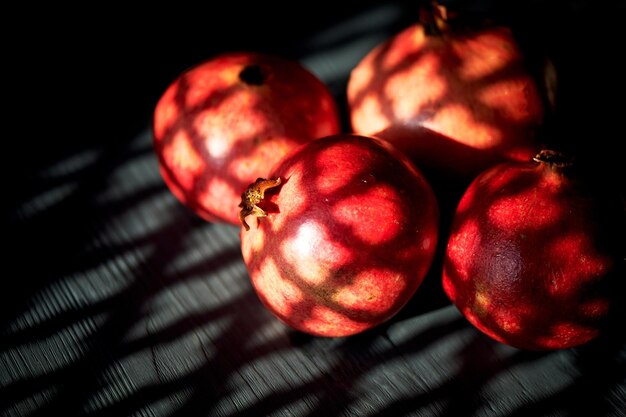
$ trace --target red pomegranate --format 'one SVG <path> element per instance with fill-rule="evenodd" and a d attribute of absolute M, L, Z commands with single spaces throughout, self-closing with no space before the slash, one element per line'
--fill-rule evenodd
<path fill-rule="evenodd" d="M 348 98 L 353 129 L 357 133 L 382 137 L 406 154 L 419 166 L 469 181 L 476 175 L 493 164 L 507 160 L 527 160 L 536 154 L 535 132 L 543 120 L 543 104 L 539 89 L 524 64 L 521 50 L 509 28 L 483 25 L 475 26 L 448 24 L 444 7 L 434 7 L 431 13 L 425 13 L 424 23 L 415 24 L 372 50 L 352 71 L 348 86 Z"/>
<path fill-rule="evenodd" d="M 499 341 L 516 347 L 534 350 L 567 348 L 582 344 L 596 337 L 607 319 L 617 281 L 623 257 L 624 218 L 619 199 L 611 200 L 609 196 L 571 172 L 570 162 L 563 155 L 552 151 L 542 151 L 535 158 L 535 162 L 498 164 L 477 177 L 460 201 L 453 223 L 444 262 L 443 287 L 448 296 L 469 321 L 486 334 Z"/>
<path fill-rule="evenodd" d="M 264 305 L 285 323 L 303 332 L 324 336 L 346 336 L 374 327 L 395 315 L 416 291 L 431 264 L 438 237 L 438 207 L 431 188 L 419 171 L 404 157 L 384 142 L 376 139 L 350 135 L 337 135 L 306 143 L 286 157 L 274 170 L 269 180 L 258 179 L 242 196 L 242 217 L 245 222 L 241 234 L 242 253 L 255 289 Z"/>
<path fill-rule="evenodd" d="M 163 178 L 175 196 L 202 217 L 210 221 L 222 220 L 238 225 L 237 208 L 242 191 L 259 176 L 266 176 L 274 164 L 293 148 L 310 140 L 336 133 L 340 127 L 338 112 L 333 97 L 323 83 L 296 62 L 283 58 L 255 53 L 228 53 L 209 60 L 185 72 L 170 85 L 157 104 L 154 115 L 154 144 Z"/>

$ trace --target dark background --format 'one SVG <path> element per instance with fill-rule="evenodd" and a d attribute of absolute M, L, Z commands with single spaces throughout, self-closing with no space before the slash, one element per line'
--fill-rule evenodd
<path fill-rule="evenodd" d="M 486 415 L 490 416 L 623 415 L 626 408 L 626 355 L 623 326 L 585 347 L 546 353 L 523 352 L 491 341 L 469 325 L 441 294 L 437 264 L 414 299 L 391 322 L 359 336 L 336 339 L 309 338 L 285 327 L 263 309 L 252 289 L 240 255 L 237 227 L 205 223 L 175 201 L 161 180 L 151 148 L 150 124 L 153 106 L 170 82 L 187 68 L 224 50 L 257 50 L 299 59 L 329 85 L 343 111 L 344 127 L 348 131 L 344 92 L 349 71 L 372 46 L 417 20 L 417 2 L 364 2 L 353 5 L 314 3 L 282 6 L 231 4 L 198 8 L 186 5 L 153 6 L 139 12 L 111 6 L 84 8 L 40 7 L 6 12 L 15 29 L 3 29 L 6 78 L 2 176 L 7 191 L 3 202 L 3 224 L 7 246 L 1 293 L 0 380 L 0 413 L 8 415 L 206 415 Z M 558 112 L 550 117 L 543 140 L 570 151 L 607 187 L 624 192 L 624 161 L 615 144 L 624 142 L 624 21 L 626 14 L 623 2 L 547 2 L 453 1 L 444 3 L 512 25 L 535 65 L 548 55 L 559 72 Z"/>

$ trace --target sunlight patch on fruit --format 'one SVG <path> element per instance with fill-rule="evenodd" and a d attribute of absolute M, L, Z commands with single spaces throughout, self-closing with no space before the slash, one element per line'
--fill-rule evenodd
<path fill-rule="evenodd" d="M 469 255 L 478 252 L 480 245 L 482 231 L 477 221 L 473 220 L 466 220 L 450 238 L 447 249 L 447 256 L 449 265 L 445 266 L 451 268 L 450 273 L 462 281 L 467 281 L 471 278 L 469 272 L 472 268 L 472 259 Z"/>
<path fill-rule="evenodd" d="M 251 240 L 249 244 L 249 252 L 247 256 L 250 257 L 254 253 L 258 253 L 262 250 L 266 243 L 266 233 L 264 228 L 260 227 L 255 227 L 257 223 L 252 221 L 253 232 L 251 228 L 251 233 L 255 233 Z M 248 248 L 248 243 L 247 245 L 248 240 L 245 240 L 246 244 L 246 248 Z"/>
<path fill-rule="evenodd" d="M 547 288 L 552 295 L 562 297 L 577 292 L 583 282 L 591 282 L 606 275 L 612 263 L 608 257 L 597 254 L 587 234 L 580 233 L 570 233 L 560 237 L 553 238 L 546 246 L 545 254 L 555 264 L 554 269 L 555 273 L 551 277 L 553 283 Z"/>
<path fill-rule="evenodd" d="M 265 247 L 266 241 L 266 230 L 262 227 L 257 227 L 257 219 L 253 220 L 250 216 L 248 223 L 251 229 L 247 231 L 241 231 L 241 233 L 246 233 L 246 238 L 241 240 L 241 248 L 244 259 L 250 259 L 251 257 L 256 256 Z"/>
<path fill-rule="evenodd" d="M 352 80 L 353 80 L 348 93 L 351 98 L 361 96 L 374 80 L 377 74 L 377 69 L 372 64 L 373 58 L 367 57 L 363 65 L 353 68 L 351 76 Z M 376 56 L 378 56 L 377 52 Z"/>
<path fill-rule="evenodd" d="M 205 165 L 204 161 L 194 148 L 186 131 L 181 130 L 175 134 L 171 142 L 165 145 L 163 152 L 164 158 L 168 166 L 179 168 L 186 172 L 185 178 L 178 178 L 185 186 L 189 184 L 190 177 L 199 174 Z"/>
<path fill-rule="evenodd" d="M 206 86 L 214 83 L 216 81 L 210 79 L 204 72 L 197 69 L 193 69 L 185 73 L 181 76 L 177 83 L 176 83 L 180 90 L 185 89 L 184 102 L 182 103 L 185 108 L 189 109 L 197 107 L 201 107 L 202 103 L 206 101 L 211 95 L 211 91 Z M 181 94 L 178 91 L 177 96 Z"/>
<path fill-rule="evenodd" d="M 288 317 L 291 313 L 292 305 L 303 302 L 305 297 L 303 292 L 293 281 L 288 278 L 283 276 L 274 259 L 270 257 L 266 257 L 260 263 L 258 273 L 252 274 L 253 282 L 258 294 L 262 294 L 266 305 L 270 306 L 274 311 L 280 315 Z"/>
<path fill-rule="evenodd" d="M 319 222 L 309 221 L 299 226 L 294 236 L 286 239 L 280 246 L 280 252 L 284 261 L 289 264 L 303 281 L 310 285 L 321 286 L 327 285 L 332 287 L 333 283 L 328 281 L 332 279 L 331 272 L 338 269 L 353 258 L 352 251 L 342 245 L 336 240 L 332 238 L 326 226 Z"/>
<path fill-rule="evenodd" d="M 310 202 L 310 196 L 302 192 L 289 192 L 289 190 L 303 190 L 301 174 L 301 169 L 294 168 L 285 177 L 281 176 L 283 183 L 281 190 L 278 194 L 269 198 L 269 200 L 275 203 L 281 213 L 275 215 L 269 214 L 270 218 L 268 223 L 273 234 L 278 234 L 283 228 L 286 223 L 289 223 L 291 218 L 297 218 L 307 209 Z M 289 213 L 289 215 L 281 214 L 283 213 Z M 286 195 L 290 197 L 283 197 Z"/>
<path fill-rule="evenodd" d="M 231 184 L 224 178 L 217 176 L 212 176 L 207 182 L 205 187 L 198 196 L 197 200 L 200 206 L 211 212 L 223 212 L 225 208 L 221 207 L 224 201 L 235 201 L 239 200 L 239 193 L 235 192 Z M 238 207 L 235 205 L 230 209 L 235 215 L 239 211 Z"/>
<path fill-rule="evenodd" d="M 338 223 L 347 226 L 353 234 L 364 242 L 373 245 L 389 242 L 400 235 L 404 229 L 400 220 L 405 218 L 405 208 L 395 190 L 388 184 L 379 183 L 371 186 L 362 194 L 348 196 L 336 203 L 333 207 L 332 212 Z"/>
<path fill-rule="evenodd" d="M 542 199 L 536 199 L 534 194 L 537 190 L 526 193 L 519 193 L 508 196 L 503 196 L 499 198 L 491 204 L 487 211 L 487 218 L 494 226 L 509 232 L 539 230 L 549 227 L 556 222 L 563 213 L 562 207 L 557 204 L 552 204 Z"/>
<path fill-rule="evenodd" d="M 524 97 L 529 96 L 523 92 L 527 87 L 528 80 L 523 78 L 511 78 L 504 80 L 495 82 L 484 87 L 477 93 L 477 100 L 483 104 L 497 109 L 499 115 L 504 117 L 509 122 L 520 123 L 527 123 L 532 121 L 535 116 L 529 110 L 541 104 L 535 103 L 529 105 L 528 101 L 516 100 L 511 100 L 512 96 Z"/>
<path fill-rule="evenodd" d="M 258 111 L 254 111 L 254 106 L 258 98 L 240 94 L 226 97 L 219 107 L 209 107 L 195 116 L 193 123 L 193 127 L 202 138 L 206 138 L 205 146 L 210 155 L 215 158 L 223 158 L 237 146 L 238 142 L 265 135 L 270 128 L 267 116 Z M 248 104 L 251 108 L 246 110 L 245 117 L 240 114 L 243 109 L 241 100 L 242 96 L 255 103 Z"/>
<path fill-rule="evenodd" d="M 501 340 L 499 336 L 498 336 L 484 325 L 480 317 L 478 317 L 470 307 L 466 306 L 465 307 L 457 306 L 463 314 L 467 320 L 471 323 L 478 329 L 484 332 L 497 340 Z"/>
<path fill-rule="evenodd" d="M 242 65 L 237 65 L 230 67 L 225 68 L 219 72 L 218 76 L 222 83 L 229 86 L 234 85 L 240 80 L 240 72 L 249 64 L 240 64 Z"/>
<path fill-rule="evenodd" d="M 227 171 L 230 176 L 244 183 L 252 183 L 257 179 L 260 172 L 269 173 L 275 162 L 279 160 L 298 144 L 297 143 L 284 137 L 272 137 L 271 140 L 265 140 L 261 137 L 257 137 L 251 140 L 248 140 L 244 143 L 240 142 L 241 148 L 248 148 L 246 152 L 238 153 L 238 157 L 232 158 L 228 164 Z"/>
<path fill-rule="evenodd" d="M 405 289 L 406 285 L 406 278 L 399 273 L 389 269 L 381 268 L 368 268 L 352 277 L 349 282 L 337 289 L 332 295 L 332 300 L 340 306 L 351 310 L 357 312 L 361 311 L 367 314 L 376 313 L 384 313 L 389 312 Z"/>
<path fill-rule="evenodd" d="M 517 51 L 511 50 L 510 45 L 504 44 L 498 36 L 494 36 L 493 33 L 487 32 L 475 39 L 466 41 L 465 43 L 452 43 L 452 47 L 457 56 L 463 58 L 459 60 L 461 64 L 456 70 L 459 78 L 466 82 L 477 81 L 504 69 L 515 61 Z"/>
<path fill-rule="evenodd" d="M 407 59 L 407 55 L 417 54 L 423 52 L 426 39 L 423 26 L 421 25 L 413 25 L 410 33 L 409 31 L 397 37 L 389 39 L 390 44 L 384 45 L 389 47 L 387 47 L 381 60 L 382 65 L 378 70 L 387 73 L 392 73 L 409 62 L 414 63 L 420 59 Z M 380 57 L 381 51 L 372 56 L 378 60 Z M 407 34 L 410 38 L 411 42 L 404 42 Z"/>
<path fill-rule="evenodd" d="M 522 309 L 513 309 L 511 310 L 501 308 L 492 312 L 491 312 L 493 319 L 503 332 L 510 334 L 515 334 L 520 332 L 523 328 L 523 317 L 529 312 Z M 489 314 L 489 310 L 486 310 L 488 314 Z"/>
<path fill-rule="evenodd" d="M 436 113 L 436 103 L 440 103 L 446 94 L 448 88 L 446 79 L 442 77 L 440 69 L 441 63 L 438 57 L 432 53 L 424 53 L 421 57 L 406 68 L 400 71 L 395 71 L 387 78 L 384 88 L 385 99 L 390 102 L 395 118 L 402 120 L 409 120 L 424 111 Z M 419 95 L 414 93 L 414 88 L 410 88 L 412 84 L 421 86 Z"/>
<path fill-rule="evenodd" d="M 154 138 L 157 143 L 161 142 L 165 137 L 167 131 L 173 128 L 180 116 L 180 109 L 178 104 L 174 99 L 176 93 L 179 86 L 179 84 L 171 86 L 164 94 L 160 100 L 155 110 L 153 129 L 154 129 Z"/>
<path fill-rule="evenodd" d="M 389 125 L 390 121 L 388 117 L 386 117 L 382 110 L 382 106 L 378 97 L 372 93 L 368 93 L 361 101 L 359 105 L 352 110 L 353 120 L 358 120 L 358 130 L 363 133 L 368 134 L 374 134 L 384 129 Z"/>
<path fill-rule="evenodd" d="M 164 164 L 160 166 L 160 171 L 164 179 L 176 197 L 185 204 L 188 200 L 188 193 L 192 191 L 195 183 L 205 166 L 202 160 L 190 143 L 187 135 L 184 131 L 180 131 L 174 138 L 172 142 L 166 145 L 163 151 Z M 166 166 L 171 169 L 165 169 Z"/>
<path fill-rule="evenodd" d="M 453 139 L 462 139 L 462 143 L 470 147 L 477 149 L 490 149 L 499 144 L 502 140 L 502 131 L 493 124 L 479 121 L 474 116 L 473 112 L 464 104 L 453 102 L 441 106 L 433 116 L 424 121 L 423 126 Z"/>
<path fill-rule="evenodd" d="M 456 287 L 452 281 L 449 276 L 449 272 L 444 269 L 444 272 L 442 280 L 442 286 L 444 291 L 449 298 L 455 304 L 457 300 L 457 294 Z M 447 264 L 444 268 L 448 268 Z"/>
<path fill-rule="evenodd" d="M 216 159 L 225 158 L 231 150 L 231 145 L 227 139 L 219 135 L 214 134 L 208 136 L 205 141 L 205 147 L 209 155 L 213 158 L 218 158 Z"/>
<path fill-rule="evenodd" d="M 312 306 L 309 317 L 304 319 L 302 323 L 305 328 L 314 329 L 316 334 L 324 336 L 334 336 L 338 334 L 345 335 L 353 334 L 367 328 L 367 324 L 357 322 L 348 318 L 343 314 L 325 305 L 320 304 Z"/>
<path fill-rule="evenodd" d="M 329 195 L 336 193 L 343 188 L 358 181 L 358 177 L 363 176 L 363 173 L 372 171 L 373 167 L 373 161 L 371 155 L 366 151 L 361 149 L 353 143 L 339 143 L 335 145 L 321 150 L 317 153 L 315 161 L 315 166 L 317 170 L 315 181 L 316 187 L 320 194 Z M 349 169 L 345 169 L 338 170 L 335 162 L 330 161 L 344 161 L 349 158 L 350 162 Z"/>
<path fill-rule="evenodd" d="M 537 345 L 547 349 L 557 349 L 563 346 L 569 346 L 581 344 L 597 336 L 599 330 L 568 322 L 562 322 L 551 325 L 548 330 L 546 335 L 537 337 Z"/>
<path fill-rule="evenodd" d="M 484 317 L 486 313 L 490 310 L 491 304 L 492 304 L 490 298 L 486 292 L 482 291 L 477 291 L 474 300 L 474 304 L 473 309 L 479 316 Z"/>

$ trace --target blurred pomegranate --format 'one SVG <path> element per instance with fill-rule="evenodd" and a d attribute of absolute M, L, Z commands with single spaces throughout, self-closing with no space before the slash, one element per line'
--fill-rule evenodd
<path fill-rule="evenodd" d="M 348 86 L 348 98 L 353 129 L 359 134 L 374 135 L 386 139 L 406 154 L 420 167 L 429 168 L 452 177 L 469 181 L 476 175 L 493 164 L 507 160 L 527 160 L 536 154 L 535 132 L 542 123 L 544 114 L 542 98 L 535 82 L 525 67 L 520 49 L 508 27 L 454 25 L 456 21 L 448 21 L 445 9 L 439 6 L 425 11 L 421 23 L 413 25 L 373 50 L 352 71 Z"/>
<path fill-rule="evenodd" d="M 242 218 L 245 222 L 241 234 L 242 253 L 254 286 L 262 302 L 281 320 L 300 331 L 323 336 L 346 336 L 371 328 L 390 318 L 401 309 L 418 288 L 431 264 L 438 237 L 438 207 L 431 188 L 418 170 L 404 157 L 385 143 L 376 139 L 349 135 L 336 135 L 308 143 L 295 150 L 276 167 L 268 180 L 259 179 L 242 196 Z"/>
<path fill-rule="evenodd" d="M 535 157 L 535 162 L 500 164 L 481 174 L 470 186 L 460 202 L 453 224 L 444 264 L 443 287 L 448 296 L 471 323 L 488 335 L 499 341 L 516 347 L 535 350 L 569 348 L 586 342 L 597 336 L 605 322 L 616 296 L 619 281 L 623 280 L 624 238 L 624 214 L 618 197 L 613 198 L 600 184 L 587 182 L 581 175 L 575 175 L 567 158 L 557 152 L 543 151 Z"/>
<path fill-rule="evenodd" d="M 294 147 L 310 140 L 336 133 L 340 127 L 338 112 L 332 96 L 324 84 L 297 63 L 283 58 L 255 53 L 230 53 L 215 57 L 185 72 L 169 86 L 157 104 L 154 115 L 154 144 L 163 178 L 175 196 L 202 217 L 210 221 L 219 220 L 239 224 L 237 215 L 241 192 L 259 176 L 266 176 L 273 165 Z"/>

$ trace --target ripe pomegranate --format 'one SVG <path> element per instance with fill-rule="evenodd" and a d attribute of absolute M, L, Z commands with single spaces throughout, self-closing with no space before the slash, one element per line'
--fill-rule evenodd
<path fill-rule="evenodd" d="M 509 28 L 493 26 L 455 26 L 455 20 L 448 23 L 445 8 L 435 7 L 430 11 L 425 13 L 421 23 L 415 24 L 372 50 L 352 71 L 347 90 L 352 125 L 355 132 L 384 138 L 406 154 L 419 166 L 469 182 L 476 175 L 493 164 L 507 160 L 527 160 L 536 154 L 535 132 L 542 123 L 544 114 L 542 97 L 536 83 L 527 70 L 523 61 L 522 53 Z"/>
<path fill-rule="evenodd" d="M 154 115 L 154 145 L 163 178 L 175 196 L 199 215 L 209 221 L 219 220 L 238 224 L 237 209 L 241 192 L 259 176 L 266 176 L 274 164 L 293 148 L 310 140 L 336 133 L 340 128 L 338 112 L 332 96 L 324 84 L 296 62 L 283 58 L 255 53 L 225 53 L 184 72 L 168 88 L 158 102 Z"/>
<path fill-rule="evenodd" d="M 460 201 L 453 223 L 444 262 L 443 287 L 448 296 L 469 321 L 486 334 L 499 341 L 516 347 L 534 350 L 568 348 L 585 343 L 598 335 L 608 316 L 618 279 L 623 279 L 622 271 L 624 219 L 621 203 L 577 175 L 568 159 L 561 154 L 547 150 L 539 153 L 533 162 L 500 164 L 488 170 L 475 179 Z"/>
<path fill-rule="evenodd" d="M 438 237 L 438 206 L 432 190 L 420 172 L 407 159 L 384 142 L 377 139 L 350 135 L 336 135 L 307 143 L 286 157 L 274 170 L 269 179 L 258 179 L 242 196 L 242 216 L 244 228 L 241 233 L 242 253 L 255 289 L 264 305 L 281 320 L 296 329 L 313 335 L 330 336 L 346 336 L 371 328 L 390 318 L 401 309 L 418 288 L 431 264 Z"/>

